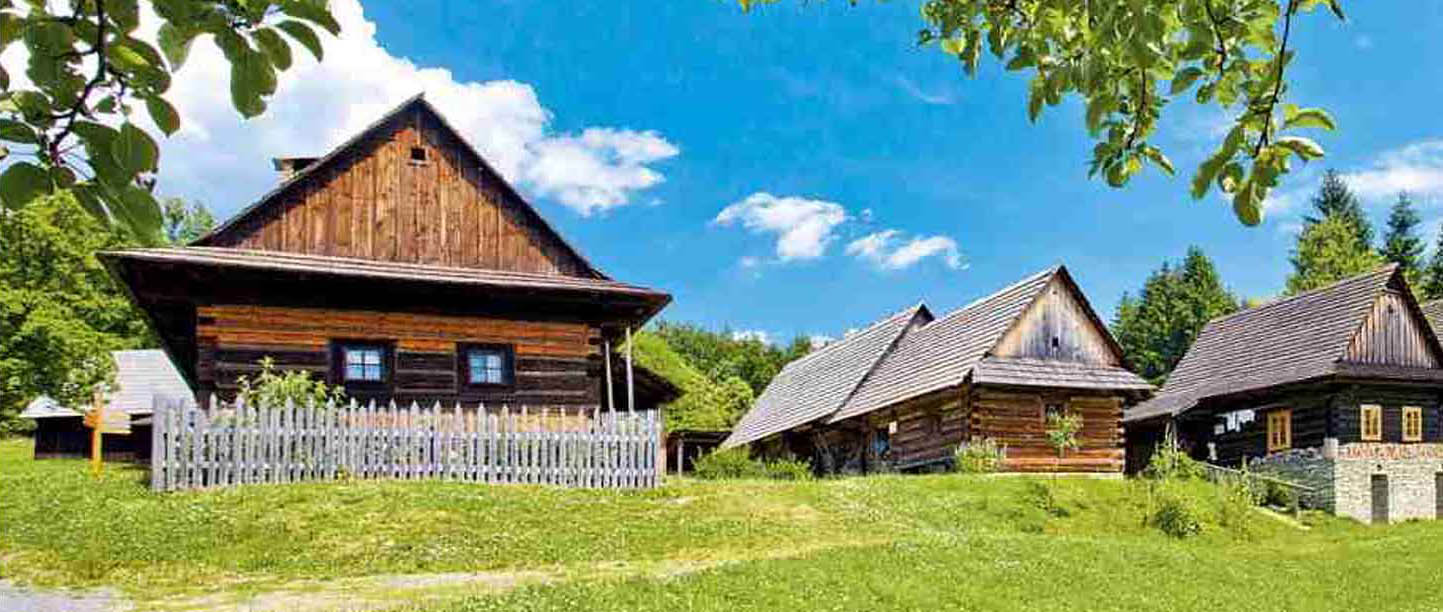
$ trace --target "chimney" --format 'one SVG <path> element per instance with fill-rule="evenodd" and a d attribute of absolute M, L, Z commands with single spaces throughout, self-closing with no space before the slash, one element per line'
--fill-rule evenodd
<path fill-rule="evenodd" d="M 319 158 L 314 157 L 290 157 L 286 158 L 272 158 L 273 168 L 280 174 L 280 180 L 283 182 L 290 179 L 295 175 L 309 166 Z"/>

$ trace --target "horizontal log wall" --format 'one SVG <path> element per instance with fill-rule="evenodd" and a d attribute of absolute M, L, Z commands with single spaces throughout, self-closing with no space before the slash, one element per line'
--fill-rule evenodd
<path fill-rule="evenodd" d="M 926 401 L 907 404 L 874 419 L 873 428 L 886 428 L 891 421 L 896 421 L 896 432 L 890 435 L 890 452 L 885 461 L 893 466 L 910 466 L 948 458 L 962 440 L 967 426 L 964 405 L 959 393 L 945 396 L 932 398 Z"/>
<path fill-rule="evenodd" d="M 1062 391 L 1035 392 L 982 386 L 975 390 L 970 413 L 970 428 L 973 436 L 989 438 L 1007 447 L 1007 457 L 1003 469 L 1008 471 L 1121 472 L 1124 466 L 1121 424 L 1122 399 L 1118 396 L 1074 394 Z M 1059 459 L 1055 450 L 1048 442 L 1043 412 L 1045 404 L 1051 402 L 1063 403 L 1070 414 L 1078 414 L 1082 419 L 1082 427 L 1077 436 L 1079 447 Z"/>
<path fill-rule="evenodd" d="M 278 200 L 243 225 L 218 237 L 216 245 L 289 252 L 560 275 L 585 275 L 585 265 L 522 208 L 528 205 L 502 186 L 502 178 L 476 164 L 460 142 L 428 116 L 412 112 L 373 132 L 357 147 L 326 166 L 318 168 L 277 196 Z M 425 161 L 412 160 L 412 148 L 424 151 Z"/>
<path fill-rule="evenodd" d="M 467 402 L 593 405 L 600 403 L 601 357 L 598 346 L 599 330 L 583 324 L 502 320 L 470 317 L 355 311 L 223 305 L 198 307 L 197 335 L 200 348 L 196 374 L 204 391 L 217 392 L 228 398 L 236 391 L 239 376 L 257 374 L 261 357 L 273 358 L 278 368 L 308 371 L 325 378 L 330 378 L 333 340 L 368 340 L 394 343 L 391 389 L 348 389 L 351 396 L 411 402 Z M 501 388 L 477 388 L 459 384 L 456 349 L 458 343 L 504 344 L 515 348 L 515 384 Z"/>

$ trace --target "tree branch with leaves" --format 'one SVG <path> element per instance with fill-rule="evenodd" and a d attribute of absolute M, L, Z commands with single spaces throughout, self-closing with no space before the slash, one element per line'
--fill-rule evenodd
<path fill-rule="evenodd" d="M 159 161 L 159 146 L 136 122 L 141 107 L 160 130 L 169 136 L 180 128 L 180 115 L 165 97 L 195 40 L 208 35 L 230 64 L 230 91 L 233 106 L 247 119 L 263 113 L 277 86 L 277 74 L 292 66 L 291 41 L 305 47 L 319 60 L 323 52 L 317 27 L 338 35 L 339 27 L 323 0 L 155 0 L 152 5 L 160 23 L 154 44 L 137 36 L 142 17 L 138 0 L 76 0 L 61 3 L 27 2 L 17 6 L 12 0 L 0 0 L 0 52 L 19 46 L 29 54 L 23 70 L 29 84 L 12 88 L 11 77 L 21 66 L 0 65 L 0 157 L 9 163 L 0 176 L 0 203 L 15 210 L 44 194 L 67 189 L 94 216 L 125 228 L 143 240 L 156 240 L 162 223 L 161 209 L 151 191 Z"/>

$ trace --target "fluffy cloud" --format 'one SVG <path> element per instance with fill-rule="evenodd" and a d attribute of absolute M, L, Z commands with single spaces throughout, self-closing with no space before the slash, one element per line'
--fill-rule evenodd
<path fill-rule="evenodd" d="M 817 350 L 835 341 L 833 337 L 821 334 L 815 334 L 808 337 L 809 346 L 811 350 Z"/>
<path fill-rule="evenodd" d="M 937 256 L 951 269 L 962 269 L 963 263 L 959 248 L 954 240 L 945 236 L 918 236 L 904 241 L 901 230 L 889 229 L 870 234 L 857 239 L 848 244 L 844 252 L 848 254 L 870 262 L 880 268 L 887 270 L 896 270 L 908 268 L 929 257 Z"/>
<path fill-rule="evenodd" d="M 724 226 L 738 223 L 754 233 L 776 235 L 776 255 L 782 261 L 813 259 L 822 257 L 828 244 L 835 239 L 834 229 L 848 218 L 845 209 L 837 203 L 796 197 L 778 197 L 762 191 L 726 207 L 714 218 L 713 223 Z"/>
<path fill-rule="evenodd" d="M 1398 192 L 1408 192 L 1414 196 L 1429 199 L 1443 196 L 1443 138 L 1417 142 L 1380 154 L 1368 168 L 1342 173 L 1351 189 L 1363 199 L 1371 201 L 1391 201 Z"/>
<path fill-rule="evenodd" d="M 656 132 L 613 127 L 589 127 L 578 133 L 559 133 L 551 128 L 552 115 L 529 84 L 511 80 L 461 81 L 445 68 L 419 66 L 382 48 L 376 37 L 376 24 L 367 20 L 357 0 L 333 0 L 330 7 L 343 28 L 340 38 L 322 33 L 326 60 L 319 63 L 300 47 L 295 48 L 296 65 L 281 75 L 277 92 L 264 116 L 246 121 L 232 108 L 229 97 L 229 66 L 208 36 L 196 42 L 169 95 L 182 117 L 182 131 L 162 142 L 161 192 L 203 200 L 227 213 L 273 187 L 276 179 L 267 160 L 272 157 L 316 155 L 325 153 L 410 96 L 422 92 L 504 177 L 528 193 L 549 197 L 585 216 L 631 203 L 638 192 L 664 181 L 652 164 L 678 155 L 678 148 Z M 149 14 L 139 35 L 152 40 L 159 21 Z"/>
<path fill-rule="evenodd" d="M 732 340 L 741 341 L 756 341 L 765 344 L 771 344 L 772 340 L 771 336 L 768 332 L 761 330 L 741 330 L 737 331 L 733 331 L 731 335 Z"/>

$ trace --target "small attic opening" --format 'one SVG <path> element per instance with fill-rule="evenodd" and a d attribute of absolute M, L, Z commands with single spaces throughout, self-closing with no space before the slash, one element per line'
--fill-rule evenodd
<path fill-rule="evenodd" d="M 410 148 L 410 161 L 417 163 L 426 163 L 428 160 L 428 151 L 425 147 L 419 146 L 414 146 Z"/>

